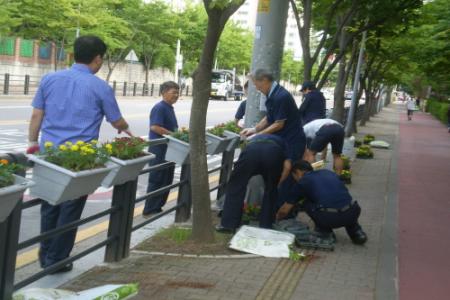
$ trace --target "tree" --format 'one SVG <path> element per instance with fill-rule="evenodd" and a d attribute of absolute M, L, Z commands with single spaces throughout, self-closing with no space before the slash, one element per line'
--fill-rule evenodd
<path fill-rule="evenodd" d="M 11 31 L 12 28 L 18 25 L 21 21 L 21 17 L 19 17 L 18 10 L 18 3 L 13 2 L 5 0 L 1 0 L 0 3 L 0 37 L 3 35 L 9 35 Z"/>
<path fill-rule="evenodd" d="M 191 182 L 193 205 L 193 239 L 200 242 L 210 242 L 214 241 L 214 237 L 211 217 L 209 184 L 208 179 L 208 169 L 206 155 L 205 136 L 206 118 L 211 86 L 212 70 L 214 58 L 214 53 L 221 35 L 226 23 L 232 14 L 243 4 L 244 0 L 204 0 L 203 3 L 208 16 L 208 23 L 206 35 L 202 49 L 200 61 L 193 75 L 193 101 L 191 109 L 190 124 L 190 165 L 196 167 L 191 167 Z"/>
<path fill-rule="evenodd" d="M 282 64 L 281 67 L 281 74 L 280 78 L 283 80 L 288 81 L 296 85 L 301 84 L 302 80 L 302 71 L 303 65 L 302 61 L 298 61 L 294 60 L 294 54 L 292 50 L 286 50 L 288 51 L 284 51 Z"/>

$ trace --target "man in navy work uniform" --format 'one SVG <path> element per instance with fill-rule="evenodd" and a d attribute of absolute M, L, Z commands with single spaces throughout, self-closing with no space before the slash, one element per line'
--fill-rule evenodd
<path fill-rule="evenodd" d="M 264 178 L 265 190 L 261 209 L 260 222 L 260 227 L 265 228 L 271 228 L 274 220 L 276 211 L 275 206 L 277 195 L 277 187 L 281 178 L 288 176 L 291 163 L 291 158 L 293 154 L 283 138 L 275 135 L 267 134 L 260 134 L 250 139 L 247 145 L 241 153 L 238 160 L 235 165 L 228 183 L 224 206 L 222 214 L 221 224 L 216 227 L 216 230 L 220 232 L 233 232 L 240 226 L 245 195 L 249 179 L 253 176 L 260 175 Z"/>
<path fill-rule="evenodd" d="M 342 172 L 343 168 L 343 161 L 341 157 L 344 142 L 345 132 L 343 126 L 335 120 L 329 119 L 317 119 L 310 122 L 303 126 L 304 131 L 307 139 L 311 141 L 308 145 L 305 154 L 305 160 L 311 163 L 315 162 L 315 155 L 319 152 L 323 151 L 328 144 L 331 142 L 333 158 L 333 163 L 335 171 L 339 176 Z"/>
<path fill-rule="evenodd" d="M 307 81 L 302 84 L 301 92 L 304 94 L 304 100 L 299 108 L 300 118 L 302 126 L 316 119 L 321 119 L 326 117 L 326 102 L 325 98 L 321 92 L 317 90 L 314 83 L 310 81 Z"/>
<path fill-rule="evenodd" d="M 344 184 L 335 173 L 325 169 L 315 171 L 307 161 L 302 160 L 293 164 L 291 171 L 292 176 L 296 182 L 286 193 L 281 196 L 286 200 L 277 213 L 277 220 L 285 218 L 300 199 L 305 198 L 304 206 L 308 215 L 315 224 L 315 230 L 324 236 L 329 236 L 333 234 L 332 230 L 336 228 L 345 227 L 348 235 L 355 244 L 364 244 L 367 240 L 367 236 L 362 229 L 358 222 L 358 218 L 361 212 L 361 209 L 357 202 L 353 200 Z"/>
<path fill-rule="evenodd" d="M 301 128 L 297 107 L 294 99 L 290 93 L 275 81 L 271 72 L 263 69 L 257 69 L 251 76 L 257 90 L 266 95 L 267 99 L 265 104 L 267 109 L 266 116 L 253 128 L 247 128 L 243 130 L 241 134 L 247 136 L 255 134 L 273 134 L 282 137 L 288 144 L 294 154 L 293 161 L 302 158 L 305 150 L 306 140 L 302 127 Z"/>
<path fill-rule="evenodd" d="M 74 42 L 74 58 L 76 63 L 69 69 L 51 73 L 43 77 L 38 90 L 32 103 L 33 109 L 29 129 L 29 146 L 28 153 L 32 153 L 38 143 L 39 132 L 41 131 L 40 148 L 44 149 L 44 142 L 51 142 L 56 146 L 69 142 L 75 143 L 80 140 L 86 142 L 98 139 L 100 127 L 104 117 L 115 128 L 120 132 L 123 131 L 130 135 L 127 122 L 123 119 L 112 89 L 107 83 L 94 75 L 101 68 L 107 47 L 102 40 L 94 36 L 81 36 Z M 44 201 L 41 207 L 41 232 L 45 232 L 80 219 L 88 195 L 53 206 Z M 75 229 L 41 242 L 39 253 L 39 260 L 42 267 L 48 267 L 68 257 L 73 247 L 77 230 Z M 63 272 L 70 271 L 74 265 L 70 263 L 55 272 Z"/>
<path fill-rule="evenodd" d="M 246 105 L 246 101 L 248 100 L 244 99 L 240 104 L 235 114 L 235 124 L 239 126 L 239 121 L 243 119 L 245 115 Z M 248 89 L 248 81 L 246 81 L 246 83 L 244 85 L 244 95 L 247 99 Z"/>
<path fill-rule="evenodd" d="M 179 85 L 171 80 L 162 84 L 161 87 L 162 100 L 153 107 L 150 114 L 150 128 L 149 139 L 156 139 L 163 138 L 163 135 L 170 134 L 178 129 L 178 125 L 173 106 L 177 102 L 179 95 Z M 147 193 L 157 190 L 172 183 L 174 175 L 175 166 L 171 166 L 171 167 L 157 171 L 154 171 L 149 173 Z M 169 190 L 167 192 L 146 200 L 145 206 L 143 212 L 144 217 L 148 217 L 154 214 L 162 212 L 162 207 L 166 204 L 169 193 Z M 151 166 L 157 165 L 165 162 L 165 157 L 167 150 L 167 144 L 160 144 L 158 145 L 150 146 L 149 151 L 157 156 L 148 164 Z"/>

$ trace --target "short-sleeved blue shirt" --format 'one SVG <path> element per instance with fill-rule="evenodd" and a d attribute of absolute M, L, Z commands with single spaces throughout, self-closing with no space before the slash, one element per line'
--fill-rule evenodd
<path fill-rule="evenodd" d="M 122 117 L 113 90 L 105 81 L 94 75 L 92 71 L 86 65 L 80 64 L 75 64 L 69 69 L 50 73 L 43 77 L 32 103 L 33 107 L 44 111 L 44 115 L 41 127 L 41 133 L 40 144 L 42 149 L 44 143 L 48 141 L 56 145 L 62 144 L 68 141 L 75 142 L 79 140 L 84 141 L 90 141 L 94 139 L 98 139 L 100 127 L 103 119 L 106 115 L 107 122 L 113 122 L 117 121 Z"/>
<path fill-rule="evenodd" d="M 344 184 L 334 172 L 323 169 L 325 170 L 320 170 L 308 172 L 301 178 L 299 182 L 291 186 L 288 190 L 286 188 L 283 197 L 285 202 L 293 204 L 297 203 L 300 199 L 305 198 L 307 202 L 306 204 L 311 205 L 312 209 L 321 207 L 326 208 L 334 208 L 338 209 L 350 204 L 352 200 L 352 198 Z"/>
<path fill-rule="evenodd" d="M 150 126 L 157 125 L 166 129 L 172 132 L 178 130 L 178 125 L 173 106 L 162 100 L 153 107 L 150 114 Z M 149 137 L 151 139 L 156 139 L 163 137 L 157 133 L 150 130 Z"/>
<path fill-rule="evenodd" d="M 235 115 L 235 119 L 239 120 L 243 119 L 244 115 L 245 115 L 246 105 L 246 100 L 245 100 L 241 102 Z"/>

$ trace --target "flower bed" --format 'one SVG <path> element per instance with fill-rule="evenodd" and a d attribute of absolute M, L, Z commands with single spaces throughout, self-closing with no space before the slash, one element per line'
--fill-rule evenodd
<path fill-rule="evenodd" d="M 110 165 L 115 166 L 102 182 L 102 186 L 109 187 L 122 184 L 126 182 L 134 180 L 138 177 L 140 172 L 149 161 L 155 157 L 154 155 L 149 153 L 144 150 L 150 143 L 138 137 L 124 137 L 115 139 L 110 143 L 106 144 L 107 149 L 110 149 L 111 153 L 111 160 Z"/>
<path fill-rule="evenodd" d="M 343 170 L 340 176 L 340 179 L 346 184 L 351 184 L 352 173 L 351 170 Z"/>
<path fill-rule="evenodd" d="M 45 150 L 37 155 L 29 155 L 29 159 L 35 163 L 33 170 L 33 180 L 37 184 L 30 189 L 31 194 L 40 198 L 54 205 L 92 193 L 99 187 L 102 181 L 113 168 L 113 166 L 105 166 L 112 152 L 112 147 L 110 144 L 100 145 L 94 140 L 90 142 L 79 141 L 75 143 L 67 142 L 64 144 L 56 146 L 49 142 L 45 143 Z"/>
<path fill-rule="evenodd" d="M 357 158 L 370 159 L 374 157 L 374 155 L 373 151 L 372 151 L 370 146 L 366 145 L 363 145 L 358 148 L 357 147 L 356 156 Z"/>
<path fill-rule="evenodd" d="M 363 142 L 365 144 L 371 144 L 369 143 L 375 140 L 375 136 L 368 134 L 364 137 Z"/>
<path fill-rule="evenodd" d="M 256 223 L 259 224 L 259 220 L 261 211 L 261 207 L 255 204 L 249 204 L 245 203 L 243 208 L 242 223 L 247 225 L 252 223 Z"/>

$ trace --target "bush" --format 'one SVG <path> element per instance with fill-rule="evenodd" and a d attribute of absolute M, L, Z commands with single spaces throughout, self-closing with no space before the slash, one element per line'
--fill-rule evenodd
<path fill-rule="evenodd" d="M 428 112 L 429 112 L 438 119 L 445 124 L 447 124 L 448 120 L 447 114 L 450 104 L 450 102 L 445 102 L 432 99 L 428 100 L 427 99 L 426 110 Z"/>

